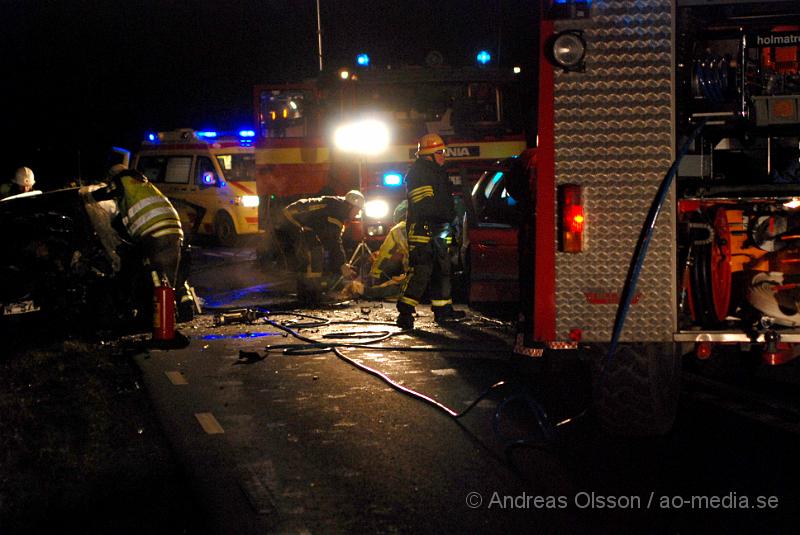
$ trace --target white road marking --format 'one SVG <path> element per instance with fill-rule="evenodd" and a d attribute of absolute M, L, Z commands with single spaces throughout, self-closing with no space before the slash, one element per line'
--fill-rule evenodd
<path fill-rule="evenodd" d="M 207 434 L 223 434 L 224 430 L 212 413 L 208 412 L 206 413 L 195 413 L 195 417 L 198 421 L 203 429 Z"/>
<path fill-rule="evenodd" d="M 177 386 L 180 385 L 188 385 L 188 382 L 184 375 L 179 371 L 166 371 L 165 374 L 172 384 Z"/>

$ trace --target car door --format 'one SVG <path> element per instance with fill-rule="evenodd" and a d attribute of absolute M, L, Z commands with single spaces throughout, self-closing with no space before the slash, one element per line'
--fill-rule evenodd
<path fill-rule="evenodd" d="M 482 303 L 513 302 L 518 300 L 518 285 L 519 267 L 518 244 L 519 210 L 517 201 L 511 196 L 506 188 L 507 170 L 500 169 L 485 172 L 478 181 L 473 189 L 468 203 L 465 228 L 466 234 L 464 253 L 469 275 L 469 289 L 468 298 L 470 303 Z"/>

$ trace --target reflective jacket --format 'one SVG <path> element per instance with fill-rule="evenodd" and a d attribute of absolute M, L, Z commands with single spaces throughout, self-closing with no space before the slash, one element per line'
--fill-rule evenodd
<path fill-rule="evenodd" d="M 345 255 L 342 243 L 342 237 L 344 226 L 350 215 L 352 205 L 345 201 L 343 197 L 329 196 L 301 199 L 287 206 L 283 210 L 284 218 L 300 232 L 310 232 L 316 235 L 323 247 L 330 256 L 330 265 L 339 266 L 345 263 Z"/>
<path fill-rule="evenodd" d="M 406 233 L 406 221 L 401 221 L 390 230 L 377 253 L 370 272 L 371 277 L 377 280 L 388 280 L 396 276 L 403 275 L 408 271 L 409 259 L 409 252 L 408 239 Z"/>
<path fill-rule="evenodd" d="M 119 213 L 118 217 L 130 237 L 137 242 L 148 236 L 156 238 L 173 234 L 183 238 L 183 233 L 179 217 L 176 210 L 167 198 L 151 183 L 141 175 L 125 172 L 130 174 L 114 177 L 112 184 L 94 193 L 95 199 L 100 200 L 107 198 L 114 198 L 117 202 Z"/>
<path fill-rule="evenodd" d="M 427 158 L 418 158 L 411 166 L 405 178 L 408 203 L 407 221 L 409 225 L 416 224 L 432 224 L 451 223 L 455 216 L 454 205 L 450 190 L 450 183 L 445 169 Z"/>

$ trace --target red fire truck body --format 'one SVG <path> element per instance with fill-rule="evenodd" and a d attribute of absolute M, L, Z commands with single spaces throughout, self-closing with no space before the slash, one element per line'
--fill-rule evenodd
<path fill-rule="evenodd" d="M 524 234 L 523 258 L 528 258 L 518 352 L 536 357 L 563 348 L 594 348 L 602 355 L 599 394 L 606 425 L 632 432 L 660 432 L 671 426 L 677 399 L 680 355 L 693 350 L 703 359 L 723 348 L 758 349 L 767 364 L 783 363 L 798 353 L 795 344 L 800 341 L 800 240 L 800 216 L 792 200 L 800 199 L 800 110 L 800 28 L 795 1 L 642 0 L 554 0 L 544 3 L 540 24 L 540 64 L 538 88 L 538 143 L 530 183 L 533 211 Z"/>
<path fill-rule="evenodd" d="M 365 239 L 379 243 L 391 227 L 393 209 L 405 196 L 403 177 L 415 155 L 417 140 L 423 134 L 433 132 L 442 135 L 448 144 L 447 167 L 454 184 L 468 185 L 476 179 L 483 164 L 518 154 L 527 147 L 515 75 L 487 68 L 450 68 L 441 66 L 360 71 L 316 79 L 305 83 L 255 87 L 254 93 L 257 134 L 255 147 L 258 191 L 265 211 L 303 197 L 324 194 L 341 194 L 351 189 L 360 189 L 367 199 L 361 225 Z M 337 129 L 371 120 L 385 129 L 386 138 L 384 146 L 373 148 L 377 136 L 368 132 L 354 135 L 349 147 L 336 146 Z M 262 213 L 266 224 L 270 215 Z"/>

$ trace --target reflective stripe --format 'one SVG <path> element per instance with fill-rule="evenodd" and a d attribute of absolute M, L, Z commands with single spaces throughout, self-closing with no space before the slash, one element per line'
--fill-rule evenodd
<path fill-rule="evenodd" d="M 433 192 L 423 192 L 421 193 L 409 195 L 410 198 L 412 202 L 416 203 L 427 197 L 433 197 Z"/>
<path fill-rule="evenodd" d="M 137 202 L 128 209 L 126 214 L 122 220 L 126 227 L 128 226 L 129 222 L 135 220 L 138 214 L 145 208 L 153 204 L 163 202 L 161 197 L 157 196 L 150 196 Z"/>
<path fill-rule="evenodd" d="M 171 227 L 166 229 L 155 231 L 151 235 L 156 238 L 172 234 L 178 234 L 182 239 L 184 236 L 182 228 Z"/>
<path fill-rule="evenodd" d="M 415 196 L 420 195 L 424 193 L 429 193 L 427 192 L 433 193 L 433 187 L 429 185 L 425 185 L 427 186 L 422 186 L 415 188 L 409 192 L 410 197 L 411 196 Z"/>
<path fill-rule="evenodd" d="M 426 236 L 409 236 L 408 240 L 410 244 L 411 243 L 420 243 L 424 244 L 430 242 L 431 238 Z"/>
<path fill-rule="evenodd" d="M 446 300 L 431 300 L 431 303 L 432 307 L 441 307 L 449 305 L 453 304 L 452 303 L 452 299 L 448 299 Z"/>
<path fill-rule="evenodd" d="M 149 224 L 152 224 L 154 219 L 163 215 L 175 215 L 175 221 L 179 222 L 176 211 L 170 206 L 163 206 L 163 207 L 152 209 L 146 212 L 139 217 L 138 220 L 132 222 L 129 227 L 128 230 L 131 235 L 139 235 L 142 228 Z M 140 234 L 146 234 L 147 228 L 145 228 L 145 232 Z"/>
<path fill-rule="evenodd" d="M 176 221 L 172 219 L 163 219 L 152 224 L 154 225 L 149 226 L 143 234 L 149 234 L 154 231 L 162 229 L 165 227 L 175 228 L 180 229 L 180 225 L 178 225 Z"/>
<path fill-rule="evenodd" d="M 327 218 L 328 222 L 329 222 L 339 227 L 339 228 L 343 228 L 344 226 L 344 224 L 340 221 L 332 217 L 329 217 Z"/>
<path fill-rule="evenodd" d="M 413 203 L 417 203 L 425 198 L 434 196 L 434 192 L 432 186 L 421 186 L 423 187 L 416 188 L 409 193 L 409 200 Z"/>
<path fill-rule="evenodd" d="M 289 210 L 285 209 L 284 208 L 283 212 L 288 221 L 302 230 L 312 230 L 309 228 L 304 226 L 298 221 L 293 217 Z"/>
<path fill-rule="evenodd" d="M 411 307 L 417 307 L 415 306 L 419 305 L 419 301 L 409 298 L 408 297 L 404 295 L 399 298 L 399 301 L 406 304 L 413 306 Z"/>

